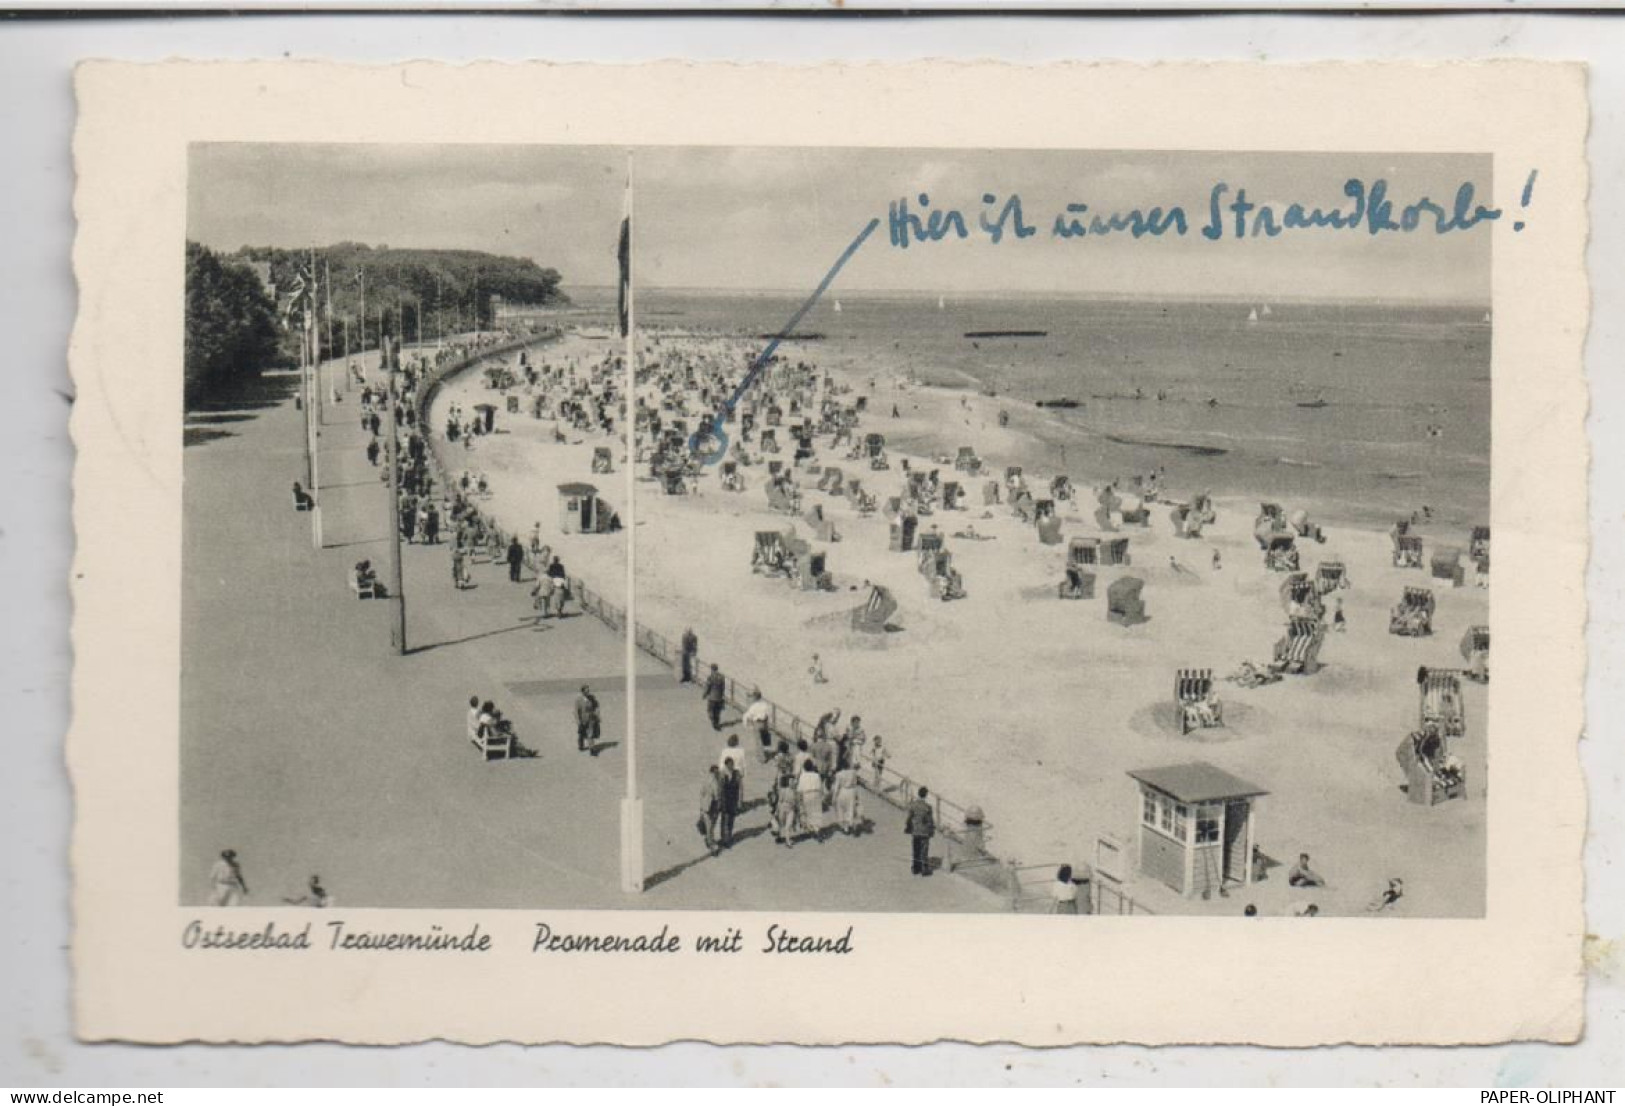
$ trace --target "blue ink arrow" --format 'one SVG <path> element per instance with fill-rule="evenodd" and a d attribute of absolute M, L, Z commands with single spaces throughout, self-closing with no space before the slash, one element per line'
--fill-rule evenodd
<path fill-rule="evenodd" d="M 711 465 L 725 457 L 729 439 L 724 429 L 724 421 L 755 382 L 781 343 L 795 328 L 832 284 L 839 272 L 880 224 L 880 220 L 874 217 L 860 232 L 843 252 L 809 297 L 753 361 L 744 378 L 708 425 L 704 425 L 690 437 L 689 448 L 699 456 L 703 464 Z"/>

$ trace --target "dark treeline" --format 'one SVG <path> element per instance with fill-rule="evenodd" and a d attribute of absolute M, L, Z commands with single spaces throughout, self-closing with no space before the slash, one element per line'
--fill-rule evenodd
<path fill-rule="evenodd" d="M 323 356 L 343 354 L 346 322 L 351 351 L 376 347 L 380 332 L 403 337 L 406 341 L 431 340 L 438 334 L 490 327 L 494 297 L 518 304 L 553 305 L 569 302 L 559 289 L 561 274 L 526 258 L 508 257 L 470 250 L 397 249 L 346 242 L 314 250 L 315 278 L 322 287 L 316 305 Z M 312 251 L 246 246 L 234 256 L 271 265 L 271 280 L 284 301 L 297 285 L 297 274 L 311 270 Z M 332 343 L 329 348 L 327 308 L 331 291 Z M 361 320 L 364 275 L 366 318 L 364 331 Z"/>
<path fill-rule="evenodd" d="M 276 304 L 253 269 L 192 242 L 186 243 L 184 382 L 186 402 L 192 403 L 213 389 L 237 380 L 256 376 L 264 369 L 286 359 L 286 351 L 281 347 L 282 329 L 278 322 Z"/>

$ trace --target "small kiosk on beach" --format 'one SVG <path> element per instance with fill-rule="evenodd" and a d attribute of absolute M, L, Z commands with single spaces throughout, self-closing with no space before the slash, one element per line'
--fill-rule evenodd
<path fill-rule="evenodd" d="M 1140 814 L 1137 839 L 1138 871 L 1163 883 L 1185 897 L 1208 897 L 1228 883 L 1249 884 L 1253 881 L 1252 857 L 1255 843 L 1254 801 L 1269 792 L 1210 764 L 1201 761 L 1129 772 L 1140 790 Z"/>
<path fill-rule="evenodd" d="M 574 533 L 589 534 L 603 532 L 607 527 L 601 524 L 600 515 L 608 513 L 598 496 L 598 491 L 594 485 L 576 482 L 558 484 L 560 526 L 563 533 L 569 534 Z"/>

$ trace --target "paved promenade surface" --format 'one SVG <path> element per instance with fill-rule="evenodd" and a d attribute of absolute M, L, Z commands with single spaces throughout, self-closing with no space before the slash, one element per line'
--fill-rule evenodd
<path fill-rule="evenodd" d="M 316 872 L 342 907 L 621 908 L 888 911 L 989 911 L 1003 908 L 997 897 L 957 876 L 911 877 L 900 812 L 864 795 L 872 833 L 778 847 L 767 831 L 764 770 L 751 762 L 735 848 L 711 859 L 694 828 L 701 778 L 727 736 L 712 733 L 696 687 L 679 685 L 665 666 L 639 655 L 640 788 L 645 795 L 647 892 L 634 897 L 619 890 L 619 805 L 625 775 L 623 639 L 588 615 L 532 625 L 527 582 L 509 583 L 504 565 L 475 565 L 476 588 L 454 590 L 447 547 L 406 546 L 404 559 L 410 654 L 397 657 L 389 644 L 390 603 L 357 600 L 346 584 L 349 567 L 365 557 L 386 573 L 387 490 L 365 458 L 358 389 L 325 406 L 319 465 L 325 549 L 314 549 L 310 516 L 292 509 L 291 483 L 304 480 L 303 419 L 288 387 L 271 380 L 260 398 L 188 420 L 185 497 L 181 760 L 181 900 L 196 905 L 207 900 L 207 871 L 221 848 L 236 848 L 250 887 L 249 905 L 279 905 Z M 470 695 L 496 701 L 539 757 L 486 764 L 465 738 L 465 711 Z M 604 746 L 596 758 L 575 751 L 572 703 L 581 683 L 591 684 L 602 705 Z"/>

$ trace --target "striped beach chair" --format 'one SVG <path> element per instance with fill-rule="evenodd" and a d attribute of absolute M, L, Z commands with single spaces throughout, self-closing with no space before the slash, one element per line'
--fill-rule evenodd
<path fill-rule="evenodd" d="M 1310 674 L 1318 669 L 1318 653 L 1324 639 L 1324 626 L 1318 619 L 1295 617 L 1288 620 L 1286 633 L 1276 644 L 1274 652 L 1275 663 L 1285 672 L 1295 674 Z"/>
<path fill-rule="evenodd" d="M 1452 670 L 1424 669 L 1420 672 L 1419 689 L 1419 722 L 1421 726 L 1436 725 L 1446 737 L 1459 737 L 1465 733 L 1465 716 L 1460 673 Z"/>
<path fill-rule="evenodd" d="M 1211 669 L 1180 669 L 1176 671 L 1175 690 L 1175 704 L 1180 717 L 1182 736 L 1197 729 L 1223 727 L 1222 706 L 1215 691 Z"/>

